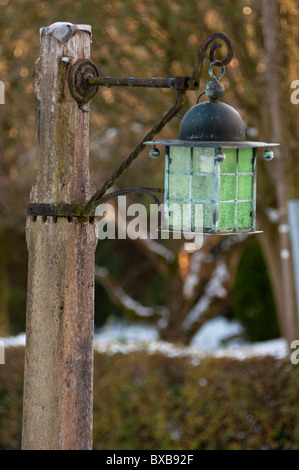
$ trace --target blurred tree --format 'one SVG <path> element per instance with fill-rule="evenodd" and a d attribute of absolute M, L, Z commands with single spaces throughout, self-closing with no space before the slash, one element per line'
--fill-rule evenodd
<path fill-rule="evenodd" d="M 253 242 L 246 246 L 241 255 L 232 292 L 232 304 L 233 316 L 240 321 L 244 328 L 246 336 L 252 341 L 265 341 L 279 336 L 279 328 L 277 320 L 277 314 L 269 281 L 269 278 L 262 250 L 258 242 L 254 240 Z"/>
<path fill-rule="evenodd" d="M 267 241 L 269 254 L 272 258 L 280 254 L 280 268 L 274 275 L 276 279 L 276 284 L 279 288 L 277 297 L 280 305 L 280 321 L 283 335 L 290 341 L 297 337 L 296 304 L 294 292 L 294 277 L 290 249 L 290 241 L 287 229 L 288 224 L 287 213 L 287 200 L 292 196 L 289 190 L 288 165 L 294 159 L 294 153 L 288 142 L 293 123 L 289 122 L 289 117 L 286 112 L 290 105 L 290 99 L 281 83 L 287 82 L 290 70 L 294 65 L 290 63 L 293 59 L 288 52 L 288 42 L 292 28 L 292 19 L 286 28 L 285 17 L 295 13 L 295 2 L 268 2 L 261 0 L 261 13 L 264 20 L 263 23 L 264 55 L 266 70 L 265 103 L 268 109 L 267 124 L 267 133 L 271 139 L 281 143 L 281 147 L 277 152 L 271 175 L 274 185 L 278 215 L 278 237 L 277 244 L 272 244 L 270 240 Z M 285 107 L 285 100 L 289 99 L 289 105 Z M 281 47 L 282 40 L 285 47 Z M 294 52 L 298 55 L 298 50 Z M 284 119 L 288 119 L 285 123 Z"/>

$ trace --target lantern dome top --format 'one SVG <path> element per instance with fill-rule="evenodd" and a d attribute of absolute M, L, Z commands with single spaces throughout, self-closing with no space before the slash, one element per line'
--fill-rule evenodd
<path fill-rule="evenodd" d="M 235 141 L 240 142 L 245 140 L 245 124 L 242 120 L 238 112 L 232 107 L 216 100 L 210 100 L 198 104 L 192 107 L 184 116 L 181 123 L 179 133 L 179 140 L 190 141 Z"/>

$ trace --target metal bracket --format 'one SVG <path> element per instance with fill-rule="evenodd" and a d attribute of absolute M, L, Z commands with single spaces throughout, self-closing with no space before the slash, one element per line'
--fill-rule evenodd
<path fill-rule="evenodd" d="M 91 101 L 91 100 L 96 94 L 100 86 L 104 86 L 109 88 L 117 86 L 128 87 L 159 88 L 167 88 L 174 89 L 178 92 L 183 92 L 189 90 L 197 90 L 199 87 L 199 82 L 193 80 L 188 76 L 177 76 L 173 78 L 136 78 L 132 77 L 124 78 L 119 77 L 99 76 L 98 70 L 94 63 L 87 59 L 80 59 L 74 63 L 69 74 L 69 85 L 70 91 L 73 97 L 81 106 Z"/>
<path fill-rule="evenodd" d="M 209 35 L 201 44 L 199 48 L 194 67 L 192 76 L 179 76 L 172 78 L 160 78 L 108 77 L 100 77 L 96 67 L 90 60 L 84 59 L 78 60 L 72 67 L 69 77 L 69 84 L 71 93 L 74 98 L 80 105 L 88 103 L 96 94 L 99 86 L 113 87 L 114 86 L 157 88 L 172 88 L 179 92 L 185 92 L 189 90 L 198 90 L 200 85 L 200 80 L 204 57 L 208 47 L 213 41 L 220 39 L 227 45 L 227 57 L 223 60 L 215 60 L 214 53 L 222 45 L 218 43 L 211 47 L 209 58 L 213 65 L 224 67 L 231 61 L 234 51 L 233 43 L 227 35 L 223 33 L 215 33 Z"/>

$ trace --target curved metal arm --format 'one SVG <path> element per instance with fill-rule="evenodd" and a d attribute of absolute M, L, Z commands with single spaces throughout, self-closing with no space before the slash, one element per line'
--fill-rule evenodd
<path fill-rule="evenodd" d="M 176 102 L 170 110 L 161 120 L 144 138 L 137 146 L 135 149 L 113 174 L 92 197 L 85 207 L 85 214 L 91 215 L 95 210 L 98 204 L 102 202 L 102 198 L 109 188 L 111 188 L 114 183 L 126 170 L 131 164 L 138 156 L 145 147 L 145 142 L 152 140 L 155 135 L 160 132 L 167 123 L 174 117 L 175 117 L 180 110 L 184 106 L 186 99 L 186 92 L 178 93 Z"/>
<path fill-rule="evenodd" d="M 187 90 L 177 92 L 177 99 L 175 104 L 167 114 L 162 119 L 144 138 L 130 155 L 122 164 L 94 195 L 87 204 L 85 210 L 87 214 L 93 213 L 96 207 L 103 199 L 105 193 L 124 172 L 138 156 L 145 146 L 144 142 L 152 140 L 155 135 L 162 130 L 165 125 L 175 116 L 176 116 L 185 103 Z M 193 72 L 192 77 L 188 84 L 188 88 L 191 89 L 198 88 L 201 75 L 204 57 L 209 46 L 214 40 L 219 39 L 223 40 L 227 47 L 227 56 L 223 61 L 215 60 L 214 55 L 217 48 L 221 47 L 221 44 L 217 43 L 212 46 L 210 51 L 209 58 L 214 65 L 221 66 L 227 65 L 231 60 L 233 56 L 234 50 L 233 44 L 229 37 L 224 33 L 216 33 L 214 34 L 210 34 L 201 44 L 196 59 Z"/>
<path fill-rule="evenodd" d="M 153 192 L 157 192 L 164 193 L 164 190 L 160 188 L 124 188 L 126 189 L 121 189 L 114 192 L 109 193 L 102 197 L 100 203 L 104 203 L 113 198 L 124 194 L 135 193 L 143 193 L 147 195 L 153 199 L 155 203 L 159 205 L 160 201 L 159 200 L 153 193 Z"/>

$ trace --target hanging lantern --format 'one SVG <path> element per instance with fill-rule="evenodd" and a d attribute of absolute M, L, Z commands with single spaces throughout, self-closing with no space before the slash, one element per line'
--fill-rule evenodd
<path fill-rule="evenodd" d="M 217 100 L 223 93 L 223 86 L 219 81 L 223 73 L 216 78 L 212 73 L 213 62 L 209 71 L 214 80 L 208 83 L 205 91 L 210 100 L 193 106 L 183 117 L 180 127 L 178 140 L 148 142 L 146 144 L 165 145 L 165 214 L 169 231 L 188 231 L 198 233 L 224 235 L 242 233 L 256 233 L 256 187 L 257 175 L 256 170 L 257 152 L 259 147 L 266 147 L 263 157 L 267 160 L 273 159 L 273 151 L 269 148 L 279 144 L 259 142 L 250 142 L 245 140 L 245 125 L 237 111 L 230 106 Z M 177 217 L 177 211 L 173 211 L 173 207 L 180 207 L 182 216 Z M 202 218 L 196 216 L 198 207 L 202 207 Z"/>

